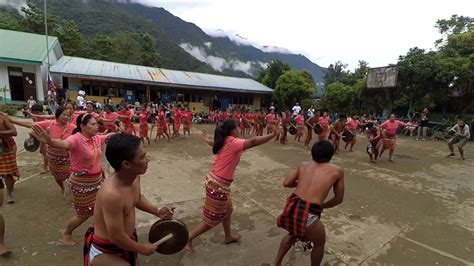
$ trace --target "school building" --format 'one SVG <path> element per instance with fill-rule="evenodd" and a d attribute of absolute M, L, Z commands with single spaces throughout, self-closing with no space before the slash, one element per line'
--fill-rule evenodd
<path fill-rule="evenodd" d="M 118 104 L 123 100 L 128 103 L 157 101 L 158 102 L 177 104 L 187 104 L 196 111 L 207 111 L 217 104 L 220 109 L 225 109 L 231 105 L 246 105 L 253 109 L 260 109 L 263 95 L 271 95 L 271 89 L 251 79 L 224 76 L 141 66 L 67 56 L 63 56 L 50 68 L 55 80 L 60 79 L 63 87 L 68 90 L 70 99 L 76 99 L 78 90 L 85 90 L 88 100 L 103 102 L 105 98 L 112 97 L 113 104 Z"/>
<path fill-rule="evenodd" d="M 175 104 L 187 104 L 196 111 L 207 111 L 216 105 L 221 109 L 225 109 L 231 105 L 244 105 L 254 109 L 260 109 L 262 100 L 265 95 L 271 95 L 273 90 L 256 81 L 250 79 L 149 67 L 74 57 L 64 56 L 58 38 L 50 36 L 48 40 L 48 47 L 50 55 L 50 72 L 55 85 L 60 86 L 67 90 L 70 99 L 76 101 L 78 89 L 85 90 L 88 101 L 98 101 L 103 103 L 105 98 L 112 97 L 113 104 L 118 104 L 123 101 L 128 103 L 158 101 Z M 31 96 L 40 101 L 44 100 L 48 89 L 46 39 L 44 35 L 0 29 L 0 98 L 4 101 L 25 101 Z"/>
<path fill-rule="evenodd" d="M 24 101 L 31 96 L 38 100 L 43 100 L 47 90 L 47 52 L 46 45 L 48 44 L 50 64 L 54 64 L 63 54 L 57 37 L 48 36 L 48 43 L 43 35 L 7 30 L 0 29 L 0 102 Z"/>

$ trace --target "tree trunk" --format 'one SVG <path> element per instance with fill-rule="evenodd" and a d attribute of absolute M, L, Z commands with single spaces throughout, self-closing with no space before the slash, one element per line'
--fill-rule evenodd
<path fill-rule="evenodd" d="M 407 117 L 410 117 L 410 113 L 411 114 L 413 110 L 412 111 L 413 107 L 413 95 L 411 95 L 410 98 L 408 112 Z"/>

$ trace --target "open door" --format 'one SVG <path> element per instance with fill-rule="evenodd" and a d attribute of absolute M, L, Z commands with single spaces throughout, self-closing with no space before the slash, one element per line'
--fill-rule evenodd
<path fill-rule="evenodd" d="M 32 97 L 37 100 L 36 89 L 36 83 L 35 74 L 33 73 L 25 73 L 24 71 L 23 76 L 23 88 L 25 99 L 25 100 L 29 98 L 30 96 L 34 96 Z"/>
<path fill-rule="evenodd" d="M 11 99 L 17 101 L 24 101 L 26 100 L 26 96 L 24 94 L 23 77 L 22 68 L 14 67 L 8 67 L 8 73 L 9 83 L 10 87 Z"/>

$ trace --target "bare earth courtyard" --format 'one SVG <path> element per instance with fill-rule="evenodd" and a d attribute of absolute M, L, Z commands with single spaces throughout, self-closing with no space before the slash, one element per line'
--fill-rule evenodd
<path fill-rule="evenodd" d="M 367 142 L 365 136 L 359 134 L 354 153 L 344 152 L 334 157 L 333 162 L 343 167 L 345 174 L 346 194 L 342 205 L 324 211 L 322 217 L 327 232 L 326 253 L 322 264 L 331 265 L 361 264 L 366 265 L 386 264 L 393 265 L 465 265 L 474 263 L 474 146 L 470 142 L 465 146 L 466 161 L 446 157 L 448 150 L 445 142 L 417 142 L 412 139 L 399 137 L 393 163 L 388 162 L 387 154 L 376 164 L 369 163 L 365 150 Z M 310 152 L 303 150 L 303 144 L 295 143 L 290 137 L 290 145 L 284 146 L 272 142 L 245 152 L 236 172 L 235 181 L 232 185 L 234 209 L 232 226 L 233 231 L 243 236 L 239 244 L 225 245 L 221 227 L 212 230 L 194 241 L 196 253 L 190 255 L 183 251 L 174 255 L 167 256 L 155 254 L 149 257 L 140 256 L 140 265 L 271 265 L 285 231 L 276 227 L 276 218 L 292 190 L 283 188 L 281 184 L 284 176 L 300 162 L 310 160 Z M 59 247 L 60 229 L 73 214 L 71 200 L 60 195 L 59 189 L 50 175 L 40 175 L 42 160 L 39 152 L 30 153 L 21 149 L 28 130 L 17 127 L 18 162 L 21 176 L 14 193 L 17 202 L 12 205 L 5 204 L 2 210 L 6 224 L 6 244 L 14 252 L 10 258 L 0 258 L 0 265 L 82 265 L 82 238 L 87 226 L 93 223 L 92 219 L 77 230 L 74 235 L 78 245 L 71 248 Z M 197 125 L 193 128 L 191 137 L 179 142 L 152 144 L 147 150 L 150 160 L 148 171 L 142 178 L 142 192 L 153 202 L 159 205 L 169 204 L 176 207 L 175 217 L 185 222 L 191 230 L 200 220 L 204 196 L 203 182 L 212 162 L 212 149 L 201 140 L 201 129 L 212 131 L 213 127 Z M 137 226 L 140 241 L 146 241 L 149 228 L 156 218 L 138 211 Z M 288 265 L 310 265 L 309 254 L 292 248 L 284 261 Z M 107 162 L 103 160 L 104 169 L 110 173 Z"/>

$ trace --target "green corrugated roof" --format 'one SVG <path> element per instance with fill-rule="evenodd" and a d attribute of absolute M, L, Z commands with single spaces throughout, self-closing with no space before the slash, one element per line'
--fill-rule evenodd
<path fill-rule="evenodd" d="M 46 39 L 44 35 L 23 32 L 0 29 L 0 62 L 20 63 L 35 64 L 41 64 L 46 57 L 47 53 L 46 46 Z M 50 52 L 58 41 L 58 37 L 48 36 L 49 48 Z"/>

